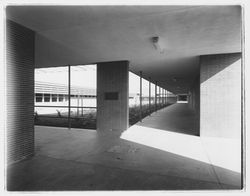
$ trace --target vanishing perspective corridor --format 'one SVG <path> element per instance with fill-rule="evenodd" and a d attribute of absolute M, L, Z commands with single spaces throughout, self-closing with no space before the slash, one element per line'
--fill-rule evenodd
<path fill-rule="evenodd" d="M 195 189 L 232 189 L 240 187 L 240 167 L 240 163 L 230 163 L 234 166 L 218 165 L 215 158 L 211 157 L 207 150 L 212 146 L 216 149 L 220 144 L 216 143 L 216 138 L 204 140 L 196 136 L 194 115 L 186 104 L 180 104 L 176 103 L 157 112 L 147 117 L 141 122 L 131 127 L 120 135 L 101 135 L 93 130 L 85 130 L 50 127 L 36 126 L 35 132 L 36 150 L 36 156 L 30 159 L 11 166 L 8 173 L 9 187 L 13 190 L 153 190 L 158 189 L 171 190 L 180 189 L 184 190 Z M 237 141 L 228 143 L 225 139 L 224 145 L 231 150 L 234 143 L 237 148 Z M 237 155 L 237 149 L 229 152 L 231 157 Z M 229 158 L 228 155 L 220 155 L 217 148 L 217 155 Z M 169 122 L 167 117 L 172 118 Z"/>
<path fill-rule="evenodd" d="M 4 11 L 6 16 L 4 21 L 5 41 L 4 51 L 6 62 L 5 68 L 6 112 L 5 133 L 6 153 L 5 157 L 6 169 L 6 191 L 122 190 L 235 190 L 242 193 L 246 187 L 245 167 L 246 163 L 245 86 L 244 59 L 244 6 L 239 4 L 203 5 L 80 5 L 45 5 L 37 4 L 31 5 L 6 4 Z"/>

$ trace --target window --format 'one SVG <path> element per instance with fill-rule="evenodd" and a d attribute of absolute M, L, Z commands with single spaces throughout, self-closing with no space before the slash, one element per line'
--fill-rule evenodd
<path fill-rule="evenodd" d="M 50 102 L 50 94 L 44 94 L 44 102 Z"/>
<path fill-rule="evenodd" d="M 42 102 L 43 96 L 43 94 L 41 93 L 37 93 L 36 92 L 35 97 L 36 102 Z"/>
<path fill-rule="evenodd" d="M 52 102 L 57 102 L 57 94 L 52 94 Z"/>
<path fill-rule="evenodd" d="M 62 102 L 64 97 L 62 94 L 59 94 L 59 102 Z"/>

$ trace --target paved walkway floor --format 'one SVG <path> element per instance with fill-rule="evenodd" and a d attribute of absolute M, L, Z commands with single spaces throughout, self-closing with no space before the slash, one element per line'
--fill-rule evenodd
<path fill-rule="evenodd" d="M 195 114 L 193 110 L 189 109 L 189 108 L 188 104 L 184 103 L 177 103 L 179 104 L 174 104 L 167 107 L 154 113 L 152 114 L 154 115 L 149 116 L 144 119 L 143 119 L 142 123 L 137 123 L 139 126 L 140 124 L 143 126 L 159 129 L 178 133 L 182 133 L 190 135 L 199 135 L 199 120 L 197 116 Z"/>
<path fill-rule="evenodd" d="M 146 118 L 141 122 L 131 127 L 120 135 L 100 135 L 94 130 L 71 129 L 51 127 L 35 126 L 35 134 L 36 154 L 33 158 L 11 165 L 8 169 L 8 189 L 20 191 L 25 190 L 41 190 L 45 191 L 54 190 L 199 190 L 222 189 L 239 189 L 241 177 L 238 157 L 241 152 L 236 150 L 238 146 L 238 141 L 220 140 L 208 138 L 202 139 L 196 135 L 198 132 L 193 130 L 195 126 L 195 122 L 189 122 L 184 118 L 195 119 L 192 113 L 185 104 L 175 104 L 159 111 Z M 235 150 L 225 154 L 225 149 L 232 148 L 233 145 Z M 219 146 L 223 146 L 222 151 L 218 150 Z M 217 162 L 219 156 L 222 161 Z M 175 127 L 173 122 L 177 122 Z"/>

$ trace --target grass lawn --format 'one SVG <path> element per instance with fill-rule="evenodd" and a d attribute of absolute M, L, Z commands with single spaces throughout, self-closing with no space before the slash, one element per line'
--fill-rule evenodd
<path fill-rule="evenodd" d="M 39 115 L 35 115 L 35 125 L 49 126 L 64 127 L 68 127 L 68 122 L 67 113 L 65 113 L 58 115 L 59 114 Z M 72 128 L 94 129 L 96 129 L 96 111 L 91 111 L 87 113 L 86 113 L 81 116 L 77 116 L 76 114 L 72 112 L 71 125 Z M 129 110 L 129 122 L 130 126 L 136 123 L 140 120 L 140 108 L 141 107 L 138 106 L 134 107 L 130 107 Z M 154 112 L 154 106 L 153 104 L 151 109 L 150 111 L 148 105 L 143 105 L 142 108 L 142 118 L 147 117 L 150 113 Z M 168 105 L 158 105 L 158 109 L 169 106 L 171 104 L 166 104 Z"/>

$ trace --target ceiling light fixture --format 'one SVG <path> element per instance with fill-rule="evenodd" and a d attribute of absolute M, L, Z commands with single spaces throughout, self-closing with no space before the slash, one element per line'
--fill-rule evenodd
<path fill-rule="evenodd" d="M 164 49 L 162 43 L 160 42 L 160 38 L 157 36 L 153 37 L 152 36 L 152 41 L 155 48 L 157 50 L 162 54 L 164 53 Z"/>

